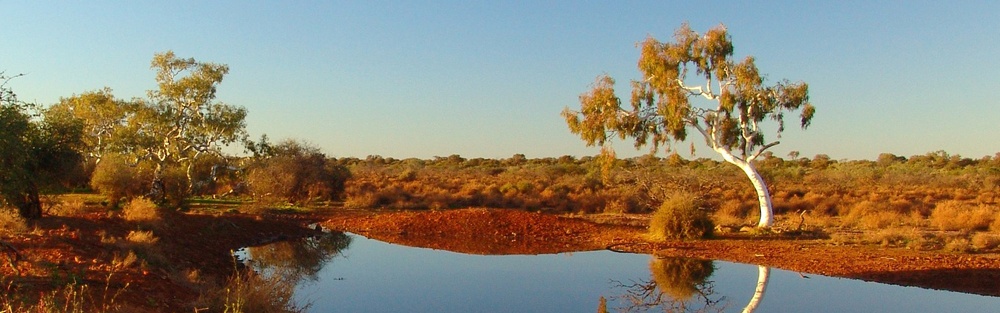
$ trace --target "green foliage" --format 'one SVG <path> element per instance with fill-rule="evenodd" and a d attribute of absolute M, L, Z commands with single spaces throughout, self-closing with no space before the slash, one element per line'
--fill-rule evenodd
<path fill-rule="evenodd" d="M 700 202 L 696 196 L 689 192 L 678 191 L 669 195 L 657 211 L 652 216 L 649 227 L 649 235 L 652 240 L 683 239 L 697 239 L 709 237 L 714 230 L 714 226 L 706 211 L 700 208 Z"/>
<path fill-rule="evenodd" d="M 121 146 L 122 142 L 118 138 L 127 138 L 130 134 L 125 133 L 125 125 L 133 113 L 143 104 L 139 101 L 128 101 L 115 98 L 111 89 L 106 87 L 99 90 L 90 91 L 60 99 L 60 102 L 48 108 L 50 113 L 71 118 L 82 124 L 83 135 L 81 150 L 91 163 L 99 163 L 105 154 L 115 151 L 123 151 L 129 148 Z"/>
<path fill-rule="evenodd" d="M 40 218 L 42 213 L 39 197 L 39 189 L 60 184 L 69 172 L 79 164 L 80 156 L 78 148 L 81 142 L 81 125 L 61 115 L 39 113 L 34 106 L 19 101 L 14 93 L 6 86 L 11 79 L 0 73 L 0 174 L 0 199 L 18 208 L 20 215 L 26 218 Z"/>
<path fill-rule="evenodd" d="M 91 187 L 99 192 L 106 197 L 112 206 L 117 206 L 120 201 L 134 198 L 141 195 L 144 191 L 148 190 L 148 183 L 149 179 L 139 168 L 128 164 L 124 157 L 116 154 L 111 154 L 105 156 L 101 162 L 96 165 L 92 174 L 90 183 Z"/>
<path fill-rule="evenodd" d="M 617 137 L 622 140 L 632 138 L 636 149 L 650 144 L 652 153 L 658 152 L 660 145 L 666 145 L 669 153 L 672 143 L 686 140 L 689 128 L 697 129 L 711 149 L 717 152 L 727 161 L 743 169 L 760 194 L 762 211 L 759 226 L 768 228 L 773 222 L 771 201 L 767 195 L 765 181 L 755 170 L 753 161 L 779 141 L 767 142 L 760 124 L 770 119 L 777 123 L 777 137 L 783 132 L 785 115 L 800 110 L 800 126 L 804 129 L 810 125 L 816 110 L 809 101 L 807 84 L 800 82 L 793 83 L 786 80 L 769 86 L 764 83 L 764 75 L 759 72 L 751 55 L 738 62 L 733 56 L 733 46 L 726 28 L 721 25 L 701 34 L 694 32 L 686 23 L 675 32 L 675 42 L 661 42 L 651 37 L 642 42 L 638 66 L 643 78 L 631 82 L 632 91 L 628 107 L 624 107 L 614 88 L 615 80 L 606 75 L 598 77 L 590 91 L 579 96 L 581 106 L 578 111 L 567 108 L 562 112 L 571 132 L 580 136 L 588 146 L 601 145 L 603 159 L 614 159 L 615 154 L 609 141 Z M 704 98 L 715 106 L 698 106 L 697 98 Z M 704 85 L 689 85 L 689 80 L 705 81 Z M 613 162 L 606 160 L 604 164 L 605 174 Z M 677 162 L 671 162 L 671 166 L 682 166 Z"/>

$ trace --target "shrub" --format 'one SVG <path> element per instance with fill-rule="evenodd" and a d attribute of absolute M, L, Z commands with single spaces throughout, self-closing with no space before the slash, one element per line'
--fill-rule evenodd
<path fill-rule="evenodd" d="M 345 183 L 351 176 L 347 168 L 332 160 L 328 160 L 324 154 L 317 148 L 293 141 L 286 141 L 275 147 L 276 155 L 261 161 L 251 170 L 248 178 L 249 188 L 254 194 L 256 198 L 271 201 L 276 201 L 280 200 L 303 204 L 313 199 L 330 200 L 340 197 L 345 188 Z"/>
<path fill-rule="evenodd" d="M 1000 239 L 997 235 L 986 233 L 979 232 L 972 236 L 971 241 L 972 246 L 977 250 L 983 251 L 984 250 L 991 250 L 999 246 L 1000 246 Z"/>
<path fill-rule="evenodd" d="M 70 216 L 82 213 L 86 211 L 86 205 L 84 201 L 79 199 L 73 199 L 71 200 L 61 201 L 50 206 L 48 210 L 48 214 L 59 216 Z"/>
<path fill-rule="evenodd" d="M 128 165 L 123 157 L 115 155 L 110 155 L 103 158 L 101 162 L 97 164 L 91 177 L 90 183 L 92 187 L 107 198 L 111 205 L 116 206 L 123 199 L 129 199 L 142 194 L 147 188 L 149 180 L 141 177 L 140 172 L 136 167 Z"/>
<path fill-rule="evenodd" d="M 943 201 L 936 206 L 933 210 L 930 217 L 931 225 L 939 228 L 943 230 L 965 230 L 969 231 L 976 230 L 984 230 L 990 227 L 996 213 L 991 207 L 983 205 L 976 207 L 972 207 L 964 204 L 958 201 Z"/>
<path fill-rule="evenodd" d="M 166 261 L 165 257 L 157 246 L 159 239 L 152 231 L 130 231 L 128 235 L 124 238 L 127 242 L 123 243 L 124 247 L 132 251 L 144 260 L 150 263 L 157 264 L 162 264 Z"/>
<path fill-rule="evenodd" d="M 711 235 L 714 227 L 713 223 L 706 212 L 700 208 L 700 202 L 696 196 L 689 192 L 678 192 L 670 193 L 667 199 L 653 215 L 649 227 L 649 235 L 652 240 L 681 239 L 694 239 L 703 238 Z"/>
<path fill-rule="evenodd" d="M 123 209 L 123 218 L 127 221 L 136 222 L 148 226 L 157 226 L 162 220 L 160 215 L 158 206 L 150 200 L 141 197 L 131 200 Z"/>
<path fill-rule="evenodd" d="M 16 209 L 5 207 L 0 207 L 0 234 L 20 234 L 28 231 L 28 227 L 25 219 L 19 215 Z"/>

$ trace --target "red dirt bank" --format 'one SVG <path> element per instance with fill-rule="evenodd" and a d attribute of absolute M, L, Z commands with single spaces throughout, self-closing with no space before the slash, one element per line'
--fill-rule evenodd
<path fill-rule="evenodd" d="M 113 295 L 102 295 L 106 285 L 112 292 L 123 289 L 113 304 L 126 312 L 188 312 L 201 307 L 198 302 L 200 295 L 220 288 L 221 281 L 234 272 L 231 250 L 268 241 L 316 234 L 307 224 L 321 220 L 327 228 L 351 232 L 394 243 L 478 254 L 535 254 L 604 249 L 611 246 L 618 250 L 669 256 L 680 256 L 758 264 L 795 271 L 996 296 L 1000 296 L 1000 257 L 995 254 L 955 254 L 860 246 L 834 246 L 823 240 L 774 239 L 768 240 L 741 238 L 653 244 L 644 242 L 642 226 L 626 226 L 619 222 L 596 223 L 580 218 L 511 210 L 469 209 L 444 211 L 388 212 L 346 211 L 333 209 L 319 214 L 304 215 L 288 214 L 258 216 L 239 214 L 169 214 L 154 232 L 159 239 L 156 250 L 161 259 L 152 258 L 148 265 L 135 265 L 114 269 L 110 265 L 117 254 L 127 250 L 106 238 L 123 238 L 138 226 L 103 213 L 88 213 L 70 217 L 46 217 L 39 220 L 31 233 L 0 238 L 18 251 L 21 258 L 15 270 L 6 261 L 6 248 L 0 253 L 0 287 L 7 296 L 32 295 L 60 289 L 71 277 L 89 286 L 89 299 L 99 301 Z M 195 270 L 199 273 L 195 282 L 186 274 Z"/>
<path fill-rule="evenodd" d="M 610 247 L 618 250 L 659 255 L 721 260 L 762 265 L 799 272 L 860 279 L 886 283 L 996 296 L 1000 295 L 1000 256 L 993 254 L 963 254 L 892 249 L 869 246 L 835 246 L 825 240 L 771 239 L 736 238 L 681 242 L 649 243 L 643 239 L 644 227 L 592 222 L 583 219 L 511 210 L 465 209 L 466 210 L 374 213 L 335 216 L 322 224 L 328 228 L 356 233 L 377 239 L 400 244 L 478 254 L 532 254 L 604 249 Z"/>

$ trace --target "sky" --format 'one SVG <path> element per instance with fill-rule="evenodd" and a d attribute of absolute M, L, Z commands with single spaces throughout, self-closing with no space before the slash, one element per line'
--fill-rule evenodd
<path fill-rule="evenodd" d="M 0 72 L 27 74 L 8 84 L 22 100 L 48 105 L 73 95 L 109 86 L 118 98 L 146 97 L 146 91 L 157 87 L 149 63 L 155 53 L 171 50 L 181 57 L 229 65 L 230 71 L 218 89 L 217 100 L 248 109 L 247 128 L 254 139 L 265 133 L 273 140 L 294 139 L 316 145 L 331 157 L 362 157 L 427 158 L 457 154 L 467 158 L 506 158 L 519 153 L 531 158 L 594 155 L 600 152 L 571 133 L 559 113 L 565 108 L 579 108 L 579 95 L 586 92 L 599 74 L 615 77 L 619 95 L 627 101 L 630 80 L 639 79 L 637 43 L 650 36 L 668 42 L 677 28 L 686 21 L 698 33 L 723 23 L 732 37 L 737 60 L 752 54 L 770 84 L 785 79 L 809 83 L 810 99 L 818 110 L 809 129 L 788 128 L 772 151 L 780 157 L 797 150 L 805 157 L 824 153 L 835 159 L 874 159 L 883 151 L 909 157 L 939 150 L 974 158 L 1000 153 L 1000 1 L 392 1 L 0 1 Z M 616 144 L 619 157 L 646 154 L 626 141 Z M 696 145 L 696 157 L 715 157 L 699 137 L 688 136 Z M 691 157 L 688 141 L 675 146 L 683 157 Z"/>

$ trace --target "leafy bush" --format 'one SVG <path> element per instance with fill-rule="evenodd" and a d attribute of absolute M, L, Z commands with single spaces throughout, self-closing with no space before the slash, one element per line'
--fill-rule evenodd
<path fill-rule="evenodd" d="M 700 202 L 696 196 L 689 192 L 673 192 L 653 215 L 650 222 L 649 231 L 650 238 L 654 240 L 681 239 L 697 239 L 707 237 L 711 235 L 714 227 L 713 223 L 706 212 L 700 208 Z"/>
<path fill-rule="evenodd" d="M 140 171 L 134 166 L 127 165 L 124 157 L 116 155 L 107 155 L 101 162 L 97 164 L 91 177 L 90 183 L 93 188 L 106 197 L 113 206 L 117 206 L 122 199 L 127 200 L 139 196 L 148 189 L 148 183 L 150 178 L 146 179 L 145 175 L 140 175 Z"/>
<path fill-rule="evenodd" d="M 286 141 L 275 147 L 275 155 L 259 161 L 250 172 L 248 179 L 249 187 L 256 198 L 271 201 L 281 200 L 296 203 L 305 203 L 312 200 L 331 200 L 340 196 L 344 190 L 346 180 L 351 176 L 346 167 L 331 161 L 317 148 L 293 141 Z"/>

